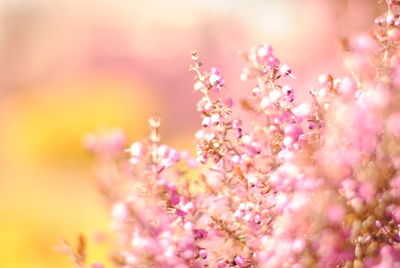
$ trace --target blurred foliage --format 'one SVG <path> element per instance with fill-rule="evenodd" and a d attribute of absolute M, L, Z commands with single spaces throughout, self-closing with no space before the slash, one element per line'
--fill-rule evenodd
<path fill-rule="evenodd" d="M 96 189 L 90 167 L 89 154 L 85 152 L 81 143 L 82 135 L 86 132 L 102 128 L 122 126 L 133 139 L 137 135 L 144 135 L 147 117 L 151 108 L 148 90 L 145 86 L 128 81 L 108 79 L 103 76 L 95 76 L 60 84 L 52 84 L 27 90 L 24 94 L 10 94 L 0 101 L 0 167 L 1 171 L 0 190 L 1 201 L 0 210 L 1 219 L 0 224 L 0 259 L 3 267 L 71 267 L 68 258 L 55 251 L 55 246 L 63 236 L 72 241 L 82 232 L 90 236 L 97 231 L 108 230 L 108 217 Z M 105 260 L 106 256 L 107 243 L 98 245 L 89 239 L 89 260 Z"/>

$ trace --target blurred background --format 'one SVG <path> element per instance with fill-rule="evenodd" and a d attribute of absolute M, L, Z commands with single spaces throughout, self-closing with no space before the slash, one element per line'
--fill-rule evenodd
<path fill-rule="evenodd" d="M 239 79 L 242 64 L 237 51 L 262 43 L 273 44 L 277 56 L 292 67 L 297 79 L 289 82 L 297 89 L 296 95 L 301 99 L 316 82 L 317 74 L 330 71 L 334 76 L 343 74 L 340 59 L 342 53 L 339 43 L 340 39 L 353 33 L 367 29 L 381 8 L 374 0 L 124 0 L 1 0 L 0 5 L 0 262 L 2 267 L 53 267 L 62 268 L 71 266 L 67 257 L 55 251 L 54 247 L 62 237 L 73 241 L 79 232 L 89 236 L 109 228 L 108 215 L 95 188 L 92 157 L 83 149 L 81 140 L 84 133 L 114 127 L 122 127 L 131 142 L 146 135 L 148 117 L 153 114 L 161 115 L 163 120 L 162 130 L 164 141 L 178 148 L 193 147 L 192 137 L 201 122 L 194 106 L 198 97 L 192 90 L 193 75 L 188 72 L 191 50 L 198 49 L 206 67 L 220 67 L 226 82 L 225 92 L 237 101 L 253 87 L 252 83 L 242 83 Z M 89 260 L 106 260 L 107 245 L 97 245 L 91 242 Z"/>

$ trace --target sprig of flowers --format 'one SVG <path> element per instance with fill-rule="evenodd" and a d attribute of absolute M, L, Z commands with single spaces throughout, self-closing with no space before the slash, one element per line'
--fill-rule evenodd
<path fill-rule="evenodd" d="M 345 64 L 349 71 L 349 77 L 335 78 L 328 73 L 318 77 L 318 86 L 310 90 L 311 101 L 296 105 L 290 79 L 295 78 L 290 67 L 280 63 L 271 46 L 264 44 L 242 53 L 245 63 L 241 78 L 255 83 L 249 96 L 241 101 L 242 107 L 257 118 L 250 124 L 232 112 L 232 99 L 219 98 L 217 93 L 223 89 L 225 83 L 220 71 L 215 68 L 205 72 L 197 52 L 192 52 L 193 65 L 189 69 L 195 73 L 195 91 L 201 94 L 197 107 L 201 117 L 201 128 L 196 134 L 198 155 L 194 158 L 186 151 L 180 152 L 161 143 L 160 120 L 154 117 L 149 120 L 150 134 L 147 139 L 133 143 L 126 151 L 131 157 L 124 157 L 122 152 L 123 136 L 114 131 L 109 137 L 89 135 L 86 145 L 99 155 L 99 173 L 101 189 L 111 203 L 112 225 L 119 241 L 113 258 L 120 267 L 128 268 L 139 267 L 269 267 L 400 267 L 400 65 L 398 48 L 400 39 L 400 1 L 387 0 L 388 11 L 375 20 L 376 26 L 370 34 L 359 35 L 342 42 L 346 51 Z"/>

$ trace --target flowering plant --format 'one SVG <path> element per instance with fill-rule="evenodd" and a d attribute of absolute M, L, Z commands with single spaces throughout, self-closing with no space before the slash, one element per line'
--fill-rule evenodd
<path fill-rule="evenodd" d="M 224 80 L 218 68 L 204 72 L 197 52 L 192 52 L 193 64 L 190 69 L 195 73 L 195 91 L 201 95 L 197 108 L 202 118 L 202 126 L 195 136 L 197 140 L 197 158 L 193 158 L 187 151 L 180 152 L 161 143 L 159 118 L 150 118 L 150 136 L 124 150 L 124 136 L 118 129 L 100 136 L 91 134 L 86 137 L 86 146 L 97 154 L 100 163 L 99 178 L 101 189 L 111 203 L 112 224 L 119 241 L 113 259 L 118 266 L 126 268 L 141 267 L 219 267 L 400 267 L 400 90 L 400 53 L 398 49 L 400 37 L 400 0 L 387 0 L 388 12 L 376 19 L 374 31 L 370 34 L 362 34 L 342 42 L 346 53 L 345 62 L 351 77 L 335 78 L 328 74 L 318 77 L 319 87 L 310 91 L 312 101 L 294 105 L 294 88 L 286 84 L 289 79 L 294 78 L 290 67 L 280 62 L 269 45 L 259 45 L 242 54 L 246 64 L 241 79 L 254 81 L 255 86 L 248 98 L 241 101 L 242 108 L 258 117 L 251 123 L 243 122 L 232 111 L 233 100 L 216 97 L 216 92 L 223 90 Z M 84 241 L 77 250 L 65 242 L 63 249 L 74 257 L 77 267 L 85 267 Z M 90 267 L 104 267 L 99 262 Z"/>

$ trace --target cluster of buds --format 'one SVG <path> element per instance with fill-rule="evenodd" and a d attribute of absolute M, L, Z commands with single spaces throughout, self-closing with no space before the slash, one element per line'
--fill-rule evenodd
<path fill-rule="evenodd" d="M 197 150 L 198 152 L 198 157 L 197 159 L 199 163 L 206 163 L 210 157 L 214 162 L 218 163 L 228 149 L 223 146 L 226 139 L 227 129 L 231 125 L 227 122 L 231 113 L 231 108 L 233 104 L 231 99 L 214 99 L 212 93 L 218 92 L 224 84 L 220 71 L 213 67 L 210 72 L 202 72 L 201 69 L 202 64 L 199 60 L 198 52 L 194 51 L 193 50 L 192 55 L 193 64 L 190 68 L 190 70 L 196 73 L 194 90 L 201 92 L 203 96 L 197 105 L 198 111 L 202 113 L 203 117 L 202 122 L 203 129 L 196 133 L 196 137 L 199 141 Z"/>
<path fill-rule="evenodd" d="M 163 169 L 172 165 L 180 161 L 180 155 L 178 151 L 165 145 L 166 144 L 158 145 L 159 141 L 158 132 L 159 123 L 150 124 L 152 128 L 151 134 L 148 140 L 143 142 L 135 142 L 127 149 L 125 151 L 130 153 L 131 157 L 129 163 L 136 164 L 141 160 L 147 161 L 149 158 L 153 162 L 157 164 L 160 169 Z M 153 122 L 157 119 L 152 119 L 149 121 Z M 146 146 L 146 142 L 149 146 Z"/>
<path fill-rule="evenodd" d="M 224 80 L 221 75 L 220 71 L 216 68 L 212 68 L 210 72 L 206 72 L 202 75 L 198 77 L 200 79 L 195 83 L 194 88 L 195 91 L 208 92 L 215 92 L 213 93 L 219 92 L 224 85 Z M 192 56 L 194 59 L 198 58 L 196 52 L 193 52 Z M 200 67 L 200 63 L 199 66 L 197 67 Z"/>
<path fill-rule="evenodd" d="M 158 147 L 157 153 L 160 165 L 163 167 L 168 167 L 180 161 L 180 156 L 178 152 L 174 149 L 171 148 L 164 144 Z"/>
<path fill-rule="evenodd" d="M 264 44 L 257 47 L 251 48 L 248 52 L 242 53 L 244 60 L 250 64 L 244 68 L 241 75 L 241 80 L 247 80 L 256 78 L 260 76 L 267 75 L 272 79 L 274 77 L 290 77 L 295 78 L 290 67 L 285 64 L 281 65 L 279 60 L 273 53 L 272 45 Z"/>
<path fill-rule="evenodd" d="M 262 218 L 260 213 L 255 211 L 254 204 L 252 203 L 241 203 L 238 208 L 234 213 L 233 216 L 239 220 L 243 220 L 249 224 L 254 223 L 259 225 L 262 221 Z M 252 182 L 252 186 L 253 188 L 256 182 Z M 251 183 L 250 181 L 249 184 Z"/>
<path fill-rule="evenodd" d="M 394 42 L 400 40 L 400 15 L 397 10 L 400 5 L 400 2 L 396 0 L 389 0 L 388 3 L 389 8 L 387 13 L 375 19 L 375 24 L 380 27 L 380 31 L 377 32 L 376 37 L 381 41 L 390 41 Z"/>

